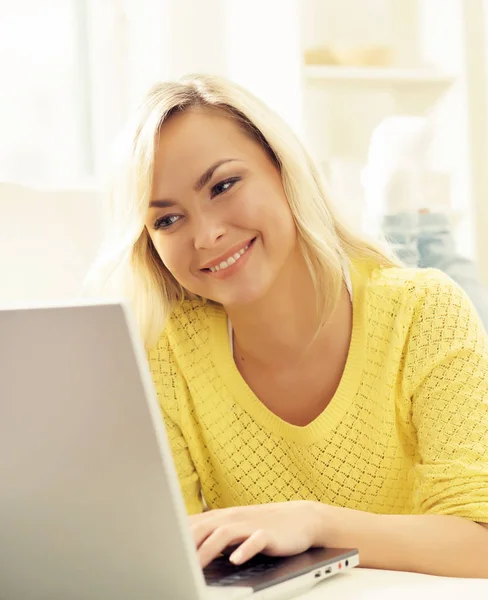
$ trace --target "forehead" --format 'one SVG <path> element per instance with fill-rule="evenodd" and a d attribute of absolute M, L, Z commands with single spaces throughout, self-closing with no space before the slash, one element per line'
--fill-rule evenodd
<path fill-rule="evenodd" d="M 224 158 L 251 158 L 261 146 L 247 134 L 243 130 L 232 117 L 216 109 L 196 108 L 171 116 L 161 127 L 155 154 L 155 168 L 159 171 L 164 170 L 166 174 L 173 173 L 183 165 L 188 169 L 198 171 L 205 170 L 212 162 Z"/>

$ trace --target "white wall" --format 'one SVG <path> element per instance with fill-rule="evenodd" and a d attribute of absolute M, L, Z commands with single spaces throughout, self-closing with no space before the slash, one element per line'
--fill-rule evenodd
<path fill-rule="evenodd" d="M 73 191 L 43 191 L 31 189 L 17 185 L 0 183 L 0 306 L 25 305 L 62 301 L 79 295 L 84 277 L 96 254 L 102 238 L 102 224 L 101 203 L 99 194 L 89 189 Z"/>
<path fill-rule="evenodd" d="M 87 26 L 88 30 L 92 137 L 94 141 L 94 163 L 98 174 L 103 174 L 107 165 L 112 142 L 118 130 L 153 82 L 178 78 L 188 73 L 203 72 L 227 76 L 247 87 L 285 118 L 296 131 L 300 132 L 302 128 L 301 52 L 299 18 L 299 0 L 207 0 L 126 0 L 122 2 L 112 0 L 102 3 L 97 0 L 88 0 Z"/>
<path fill-rule="evenodd" d="M 226 74 L 233 80 L 248 88 L 282 116 L 299 136 L 303 131 L 303 108 L 302 55 L 300 21 L 300 10 L 298 0 L 246 0 L 244 10 L 242 0 L 226 0 L 225 50 L 227 57 Z"/>

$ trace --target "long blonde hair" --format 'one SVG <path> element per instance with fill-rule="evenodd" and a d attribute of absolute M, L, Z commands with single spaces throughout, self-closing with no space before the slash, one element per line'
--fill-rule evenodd
<path fill-rule="evenodd" d="M 224 111 L 264 147 L 280 171 L 284 190 L 296 224 L 300 246 L 314 282 L 319 310 L 325 323 L 336 305 L 343 280 L 343 264 L 346 259 L 365 259 L 385 267 L 399 264 L 380 245 L 354 231 L 336 214 L 329 201 L 323 176 L 299 140 L 281 118 L 248 91 L 224 78 L 198 74 L 184 77 L 178 81 L 158 83 L 152 87 L 117 141 L 116 171 L 110 196 L 107 241 L 87 279 L 88 289 L 96 294 L 122 296 L 131 304 L 147 348 L 154 346 L 162 333 L 166 319 L 177 304 L 192 297 L 174 278 L 163 264 L 152 243 L 145 226 L 152 188 L 155 148 L 162 124 L 175 113 L 194 107 L 212 107 Z"/>

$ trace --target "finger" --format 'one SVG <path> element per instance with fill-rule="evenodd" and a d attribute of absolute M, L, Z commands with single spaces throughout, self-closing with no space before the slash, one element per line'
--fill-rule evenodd
<path fill-rule="evenodd" d="M 254 531 L 249 523 L 242 522 L 223 525 L 214 529 L 201 544 L 198 549 L 198 555 L 203 568 L 222 553 L 227 546 L 240 544 L 245 540 L 252 535 Z"/>
<path fill-rule="evenodd" d="M 229 509 L 219 509 L 196 515 L 192 515 L 189 517 L 192 534 L 197 549 L 213 531 L 219 527 L 231 524 L 236 521 L 241 520 L 236 518 L 238 516 L 234 508 Z"/>
<path fill-rule="evenodd" d="M 198 550 L 206 540 L 215 530 L 219 528 L 218 524 L 210 522 L 203 522 L 192 526 L 191 528 L 194 541 L 196 547 Z"/>
<path fill-rule="evenodd" d="M 255 508 L 262 509 L 262 505 L 253 505 L 251 506 L 238 506 L 208 510 L 197 514 L 189 515 L 190 522 L 193 523 L 211 520 L 213 521 L 217 520 L 222 523 L 243 520 L 251 516 L 256 512 Z"/>
<path fill-rule="evenodd" d="M 229 525 L 232 525 L 232 523 L 224 523 L 214 520 L 209 520 L 192 525 L 191 530 L 195 545 L 198 550 L 206 540 L 210 536 L 217 530 L 221 528 L 224 528 Z"/>
<path fill-rule="evenodd" d="M 191 515 L 187 516 L 191 526 L 192 526 L 214 520 L 220 518 L 220 513 L 219 509 L 214 511 L 210 511 Z"/>
<path fill-rule="evenodd" d="M 265 530 L 260 529 L 253 532 L 251 536 L 244 540 L 240 545 L 231 555 L 229 559 L 234 565 L 239 565 L 249 560 L 259 553 L 264 551 L 268 544 L 268 536 Z"/>

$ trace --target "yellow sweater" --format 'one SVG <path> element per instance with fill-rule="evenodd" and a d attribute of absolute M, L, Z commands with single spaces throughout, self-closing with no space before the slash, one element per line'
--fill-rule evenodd
<path fill-rule="evenodd" d="M 433 513 L 457 516 L 488 523 L 488 340 L 472 305 L 463 292 L 445 275 L 435 270 L 366 268 L 351 270 L 353 290 L 353 329 L 349 353 L 342 380 L 330 404 L 313 422 L 304 427 L 293 426 L 274 415 L 255 396 L 238 372 L 231 354 L 225 311 L 219 305 L 188 303 L 175 310 L 157 347 L 148 355 L 187 509 L 191 514 L 202 510 L 202 497 L 209 508 L 305 499 L 382 514 L 410 514 Z"/>

